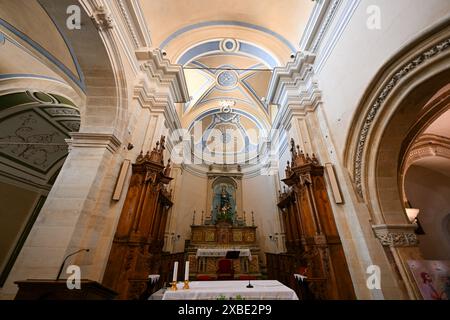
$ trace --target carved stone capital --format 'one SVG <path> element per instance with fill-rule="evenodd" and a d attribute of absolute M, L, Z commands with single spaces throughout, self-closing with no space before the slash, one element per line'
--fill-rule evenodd
<path fill-rule="evenodd" d="M 396 247 L 410 247 L 418 245 L 418 241 L 417 236 L 414 231 L 416 228 L 416 226 L 411 224 L 399 225 L 387 225 L 373 225 L 372 227 L 374 231 L 376 236 L 380 241 L 383 246 Z"/>
<path fill-rule="evenodd" d="M 101 6 L 97 8 L 96 9 L 91 17 L 92 20 L 97 29 L 101 31 L 105 30 L 110 29 L 113 27 L 113 20 L 110 13 L 102 6 Z"/>

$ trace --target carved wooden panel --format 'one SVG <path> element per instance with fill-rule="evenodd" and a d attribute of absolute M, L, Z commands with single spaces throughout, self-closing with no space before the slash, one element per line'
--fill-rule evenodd
<path fill-rule="evenodd" d="M 250 269 L 250 272 L 257 272 L 258 269 L 259 271 L 259 257 L 257 255 L 253 255 L 249 265 Z"/>
<path fill-rule="evenodd" d="M 254 242 L 255 240 L 255 234 L 252 232 L 246 232 L 245 235 L 245 241 L 248 242 Z"/>
<path fill-rule="evenodd" d="M 286 233 L 286 245 L 289 255 L 279 255 L 279 259 L 272 255 L 268 256 L 268 273 L 286 284 L 295 285 L 291 277 L 298 267 L 308 270 L 308 276 L 315 291 L 316 297 L 328 299 L 354 299 L 355 296 L 351 279 L 329 199 L 323 174 L 324 170 L 315 157 L 303 154 L 292 140 L 291 145 L 292 162 L 288 164 L 286 171 L 287 177 L 282 181 L 290 187 L 289 192 L 281 194 L 278 206 L 283 212 L 283 220 Z M 287 274 L 283 270 L 287 270 L 291 274 Z"/>
<path fill-rule="evenodd" d="M 242 231 L 233 231 L 233 242 L 242 242 L 243 238 L 243 236 Z"/>
<path fill-rule="evenodd" d="M 206 268 L 206 272 L 211 273 L 216 273 L 218 269 L 217 262 L 218 259 L 212 259 L 210 258 L 206 260 L 207 263 Z"/>
<path fill-rule="evenodd" d="M 199 242 L 203 240 L 203 232 L 201 231 L 193 231 L 192 237 L 192 241 L 197 242 Z"/>
<path fill-rule="evenodd" d="M 213 231 L 209 231 L 209 230 L 205 232 L 205 241 L 214 242 L 215 240 L 215 232 Z"/>

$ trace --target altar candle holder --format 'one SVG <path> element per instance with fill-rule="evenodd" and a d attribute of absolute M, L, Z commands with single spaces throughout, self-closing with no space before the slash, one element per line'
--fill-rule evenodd
<path fill-rule="evenodd" d="M 184 280 L 184 284 L 183 289 L 186 290 L 190 289 L 189 284 L 189 280 Z"/>
<path fill-rule="evenodd" d="M 177 283 L 178 282 L 175 281 L 171 282 L 171 286 L 170 290 L 173 291 L 177 291 Z"/>

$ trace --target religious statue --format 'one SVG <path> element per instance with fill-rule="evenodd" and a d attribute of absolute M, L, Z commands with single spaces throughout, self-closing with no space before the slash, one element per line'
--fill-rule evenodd
<path fill-rule="evenodd" d="M 216 205 L 215 210 L 216 208 L 217 221 L 226 221 L 232 223 L 234 217 L 232 205 L 231 200 L 232 202 L 232 197 L 226 189 L 226 185 L 223 185 L 220 194 L 220 199 L 219 204 Z"/>

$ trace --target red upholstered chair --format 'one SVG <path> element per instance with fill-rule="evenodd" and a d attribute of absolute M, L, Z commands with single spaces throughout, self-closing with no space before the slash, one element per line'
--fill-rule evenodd
<path fill-rule="evenodd" d="M 222 259 L 218 261 L 217 279 L 220 280 L 233 280 L 234 276 L 233 261 L 229 259 Z"/>
<path fill-rule="evenodd" d="M 256 276 L 248 275 L 240 275 L 239 278 L 239 280 L 257 280 L 257 277 Z"/>

